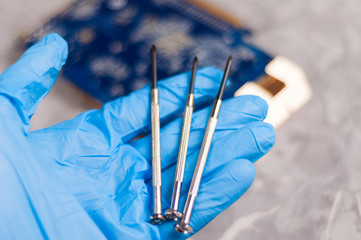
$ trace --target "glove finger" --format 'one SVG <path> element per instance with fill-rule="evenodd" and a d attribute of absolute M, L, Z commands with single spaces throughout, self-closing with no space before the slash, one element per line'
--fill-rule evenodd
<path fill-rule="evenodd" d="M 200 187 L 191 218 L 190 225 L 193 229 L 193 234 L 197 232 L 223 211 L 231 205 L 245 193 L 251 185 L 255 177 L 256 171 L 254 166 L 250 161 L 242 159 L 233 159 L 225 164 L 213 170 L 213 171 L 203 178 Z M 184 239 L 185 235 L 174 231 L 173 227 L 174 223 L 165 224 L 161 231 L 161 236 L 168 237 L 171 239 Z M 187 193 L 185 192 L 180 199 L 183 204 L 186 201 Z"/>
<path fill-rule="evenodd" d="M 50 154 L 58 159 L 62 158 L 67 158 L 75 153 L 79 156 L 97 156 L 104 155 L 104 160 L 118 149 L 119 145 L 133 139 L 141 133 L 147 131 L 150 124 L 150 85 L 127 96 L 106 104 L 101 110 L 94 110 L 83 113 L 72 120 L 66 121 L 46 129 L 33 132 L 29 135 L 29 139 L 36 142 L 37 145 L 43 144 Z M 161 120 L 165 121 L 173 116 L 178 116 L 184 109 L 186 99 L 188 93 L 190 73 L 184 73 L 158 83 L 160 102 L 160 114 Z M 212 99 L 217 93 L 223 72 L 213 67 L 208 67 L 198 71 L 194 90 L 195 100 L 198 104 L 206 102 Z M 52 143 L 56 142 L 62 143 L 62 147 Z"/>
<path fill-rule="evenodd" d="M 233 130 L 226 135 L 214 140 L 211 147 L 204 173 L 204 176 L 209 175 L 221 166 L 235 159 L 246 159 L 253 163 L 260 158 L 271 149 L 275 142 L 275 130 L 270 124 L 261 122 L 255 122 L 246 125 L 237 130 Z M 182 189 L 188 189 L 190 185 L 197 160 L 199 152 L 199 147 L 197 150 L 189 152 L 186 162 Z M 171 196 L 173 187 L 176 166 L 175 164 L 162 172 L 162 191 L 165 196 Z M 166 202 L 170 202 L 170 197 L 166 199 Z"/>
<path fill-rule="evenodd" d="M 255 96 L 239 96 L 241 97 L 232 98 L 227 100 L 222 104 L 217 125 L 215 134 L 212 141 L 214 141 L 231 132 L 240 128 L 250 122 L 262 121 L 266 117 L 268 106 L 264 100 Z M 176 164 L 177 158 L 183 119 L 180 118 L 161 129 L 161 145 L 162 169 L 166 169 L 170 166 Z M 193 114 L 191 130 L 188 147 L 188 154 L 199 150 L 207 123 L 212 108 L 211 106 Z M 146 159 L 151 162 L 152 158 L 151 139 L 151 134 L 145 137 L 131 143 L 139 152 Z"/>
<path fill-rule="evenodd" d="M 54 84 L 60 70 L 66 61 L 68 53 L 67 43 L 58 34 L 50 34 L 46 36 L 39 42 L 27 50 L 19 60 L 13 65 L 7 69 L 4 73 L 0 75 L 0 95 L 1 101 L 9 103 L 9 108 L 15 108 L 18 115 L 24 126 L 29 126 L 29 120 L 34 113 L 39 103 L 46 95 Z M 14 120 L 13 116 L 9 116 L 10 121 Z"/>

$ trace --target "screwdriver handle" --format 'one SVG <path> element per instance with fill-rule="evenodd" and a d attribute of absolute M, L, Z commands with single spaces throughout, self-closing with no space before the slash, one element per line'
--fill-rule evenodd
<path fill-rule="evenodd" d="M 213 137 L 216 127 L 218 119 L 218 115 L 221 107 L 222 100 L 218 99 L 213 106 L 211 116 L 208 121 L 205 134 L 203 140 L 196 167 L 193 176 L 186 203 L 183 213 L 184 213 L 182 221 L 187 224 L 189 224 L 194 205 L 199 189 L 202 177 L 207 160 L 212 141 Z"/>
<path fill-rule="evenodd" d="M 181 182 L 183 181 L 185 165 L 188 145 L 191 126 L 192 117 L 194 104 L 194 95 L 189 93 L 187 101 L 187 105 L 185 109 L 183 120 L 182 131 L 181 139 L 180 140 L 179 153 L 178 157 L 176 170 L 175 181 L 179 181 Z"/>
<path fill-rule="evenodd" d="M 152 141 L 152 183 L 154 190 L 154 212 L 159 214 L 162 212 L 161 199 L 161 166 L 160 143 L 160 127 L 159 106 L 159 102 L 158 89 L 154 87 L 151 91 L 151 119 Z"/>

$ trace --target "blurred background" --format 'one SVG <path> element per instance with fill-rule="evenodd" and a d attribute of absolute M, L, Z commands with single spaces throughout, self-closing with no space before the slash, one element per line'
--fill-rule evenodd
<path fill-rule="evenodd" d="M 240 19 L 245 26 L 252 30 L 252 36 L 247 38 L 249 42 L 274 56 L 283 55 L 298 63 L 306 72 L 313 90 L 313 98 L 308 104 L 277 130 L 277 139 L 276 144 L 269 154 L 256 163 L 257 175 L 255 182 L 245 195 L 192 238 L 196 240 L 215 239 L 229 240 L 238 239 L 361 239 L 361 161 L 358 151 L 361 145 L 361 78 L 361 1 L 355 0 L 206 0 L 211 4 Z M 23 50 L 19 47 L 17 39 L 36 30 L 68 6 L 73 0 L 48 1 L 44 0 L 0 0 L 0 73 L 16 60 Z M 32 130 L 42 128 L 73 117 L 86 110 L 100 105 L 99 101 L 95 100 L 61 77 L 51 92 L 41 104 L 32 121 Z"/>

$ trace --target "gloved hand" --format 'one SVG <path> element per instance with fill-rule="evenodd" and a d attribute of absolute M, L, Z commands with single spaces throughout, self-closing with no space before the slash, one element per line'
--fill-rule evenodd
<path fill-rule="evenodd" d="M 184 235 L 173 230 L 173 223 L 155 226 L 148 223 L 153 204 L 151 180 L 150 86 L 106 104 L 99 110 L 90 110 L 73 119 L 42 130 L 29 132 L 29 122 L 39 103 L 50 90 L 67 58 L 67 43 L 56 34 L 51 34 L 29 49 L 22 58 L 0 76 L 0 239 L 176 239 L 184 239 Z M 224 101 L 209 157 L 192 217 L 191 224 L 196 232 L 240 197 L 250 186 L 255 176 L 255 169 L 253 162 L 263 156 L 274 144 L 275 134 L 273 127 L 262 122 L 267 112 L 267 103 L 256 96 L 243 96 Z M 184 109 L 187 96 L 190 72 L 159 82 L 160 109 L 161 121 L 166 124 L 161 128 L 161 139 L 163 204 L 164 210 L 168 209 L 173 185 L 182 120 L 180 115 Z M 206 125 L 210 112 L 210 107 L 194 112 L 181 202 L 184 204 Z M 217 92 L 222 76 L 221 70 L 209 67 L 198 71 L 195 89 L 195 103 L 199 104 L 214 98 Z M 135 141 L 131 141 L 142 133 L 147 135 Z"/>

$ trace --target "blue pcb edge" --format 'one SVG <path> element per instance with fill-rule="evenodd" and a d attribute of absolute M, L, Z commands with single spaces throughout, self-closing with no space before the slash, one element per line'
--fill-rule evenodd
<path fill-rule="evenodd" d="M 162 79 L 181 72 L 190 71 L 194 55 L 198 57 L 200 67 L 213 66 L 223 69 L 229 55 L 233 56 L 233 66 L 231 74 L 231 84 L 227 87 L 224 98 L 228 98 L 247 81 L 252 81 L 263 75 L 265 67 L 272 59 L 268 54 L 246 42 L 243 38 L 250 33 L 247 29 L 238 29 L 185 1 L 161 0 L 79 0 L 62 13 L 48 22 L 32 34 L 27 43 L 32 44 L 50 32 L 56 32 L 66 39 L 69 45 L 69 55 L 67 63 L 64 67 L 64 76 L 81 88 L 104 103 L 139 89 L 150 82 L 150 48 L 153 43 L 158 47 L 158 78 Z"/>

